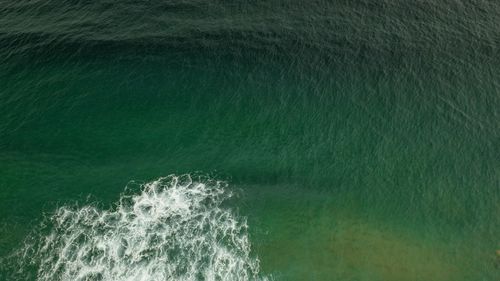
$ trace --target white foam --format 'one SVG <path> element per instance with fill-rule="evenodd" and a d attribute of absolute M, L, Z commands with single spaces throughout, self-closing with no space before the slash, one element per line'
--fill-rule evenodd
<path fill-rule="evenodd" d="M 28 243 L 21 259 L 35 261 L 37 269 L 37 281 L 88 281 L 92 280 L 113 281 L 216 280 L 252 280 L 259 279 L 259 260 L 250 254 L 251 247 L 247 230 L 248 226 L 245 218 L 238 216 L 228 208 L 221 207 L 221 203 L 231 196 L 224 182 L 209 180 L 195 181 L 188 175 L 176 176 L 172 175 L 141 185 L 139 193 L 129 195 L 123 194 L 115 209 L 102 210 L 94 206 L 74 207 L 60 207 L 48 221 L 48 232 L 35 239 L 33 243 Z"/>

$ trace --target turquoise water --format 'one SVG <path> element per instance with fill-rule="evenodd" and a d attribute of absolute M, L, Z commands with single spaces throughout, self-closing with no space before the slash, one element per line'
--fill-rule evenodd
<path fill-rule="evenodd" d="M 500 6 L 492 1 L 390 2 L 376 1 L 187 1 L 45 1 L 0 2 L 0 255 L 0 280 L 142 280 L 341 280 L 497 280 L 500 275 L 500 162 L 500 28 Z"/>

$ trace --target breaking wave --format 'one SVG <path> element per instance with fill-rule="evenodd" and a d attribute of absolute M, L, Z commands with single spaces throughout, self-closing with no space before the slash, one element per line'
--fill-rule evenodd
<path fill-rule="evenodd" d="M 64 206 L 58 209 L 44 224 L 39 232 L 18 254 L 23 264 L 20 269 L 31 267 L 39 281 L 92 281 L 96 280 L 109 281 L 128 280 L 132 281 L 197 280 L 259 280 L 259 260 L 251 255 L 251 250 L 246 219 L 235 214 L 232 210 L 220 205 L 232 196 L 225 182 L 208 179 L 195 180 L 189 175 L 176 176 L 172 175 L 141 185 L 139 191 L 134 194 L 129 190 L 124 193 L 115 207 L 108 210 L 103 210 L 95 206 L 73 207 Z"/>

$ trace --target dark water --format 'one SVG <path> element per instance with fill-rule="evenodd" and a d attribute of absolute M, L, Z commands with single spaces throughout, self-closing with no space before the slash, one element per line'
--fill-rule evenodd
<path fill-rule="evenodd" d="M 0 258 L 0 280 L 219 280 L 258 279 L 289 280 L 468 280 L 500 280 L 500 189 L 500 5 L 495 1 L 197 1 L 127 1 L 0 1 Z M 193 174 L 194 184 L 162 185 L 158 196 L 135 189 L 136 202 L 116 206 L 130 180 L 149 182 L 169 174 Z M 233 196 L 216 197 L 218 188 L 233 192 Z M 209 224 L 191 224 L 203 216 Z M 214 190 L 214 179 L 227 182 Z M 112 217 L 126 218 L 119 222 L 106 223 Z M 210 187 L 208 191 L 196 185 L 198 181 Z M 191 241 L 206 241 L 198 249 Z"/>

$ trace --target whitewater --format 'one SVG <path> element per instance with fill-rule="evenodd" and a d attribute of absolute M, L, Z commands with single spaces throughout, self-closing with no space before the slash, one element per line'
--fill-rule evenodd
<path fill-rule="evenodd" d="M 189 175 L 170 175 L 145 184 L 130 183 L 114 208 L 102 209 L 91 204 L 83 206 L 62 206 L 55 211 L 26 242 L 24 247 L 16 253 L 19 257 L 21 271 L 34 265 L 37 269 L 37 281 L 85 281 L 96 280 L 109 281 L 212 280 L 259 280 L 259 259 L 251 255 L 251 246 L 248 233 L 248 225 L 245 218 L 236 214 L 233 210 L 221 205 L 233 195 L 225 182 L 199 177 L 195 180 Z"/>

